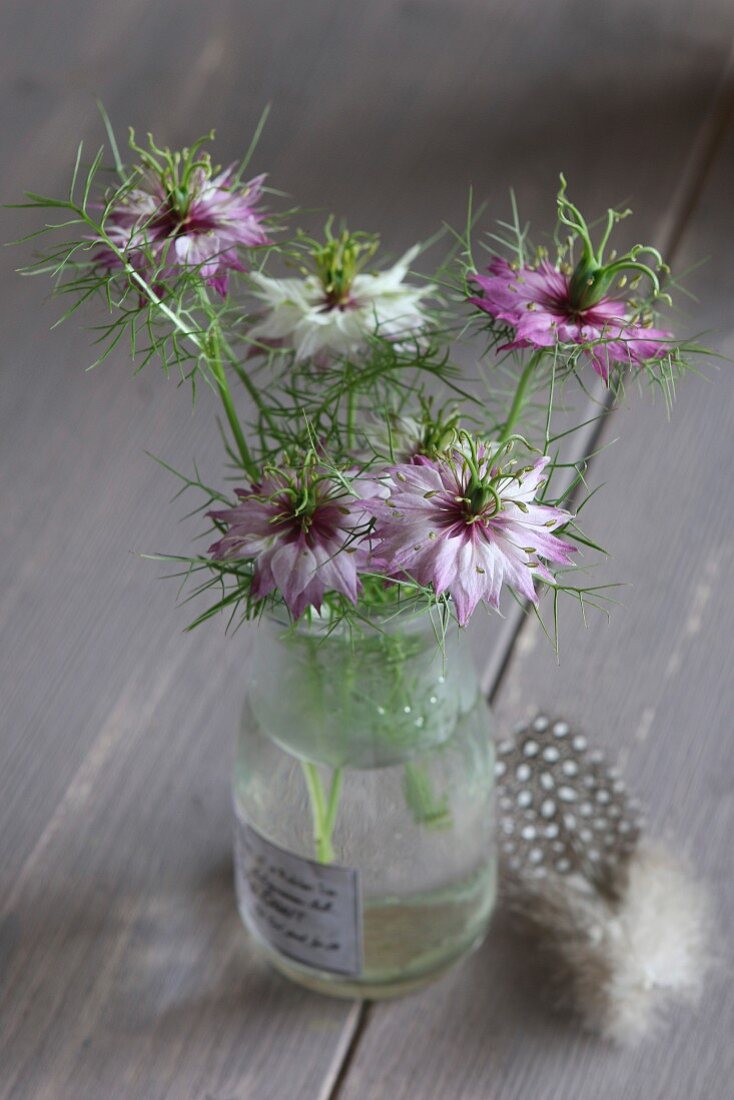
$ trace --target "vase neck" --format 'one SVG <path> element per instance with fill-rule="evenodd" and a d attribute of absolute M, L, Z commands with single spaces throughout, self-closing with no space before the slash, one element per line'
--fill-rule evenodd
<path fill-rule="evenodd" d="M 359 631 L 329 633 L 322 624 L 287 628 L 273 621 L 258 626 L 253 652 L 249 701 L 263 733 L 305 758 L 373 767 L 412 755 L 450 737 L 459 717 L 475 704 L 479 689 L 464 630 L 449 629 L 440 640 L 427 617 L 403 625 L 395 621 Z"/>

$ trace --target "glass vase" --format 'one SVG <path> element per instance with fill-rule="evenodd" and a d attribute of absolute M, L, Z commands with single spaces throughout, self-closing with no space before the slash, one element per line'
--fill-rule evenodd
<path fill-rule="evenodd" d="M 235 870 L 238 904 L 245 924 L 273 965 L 297 982 L 324 993 L 374 999 L 407 993 L 437 977 L 483 940 L 497 892 L 493 800 L 494 765 L 490 710 L 481 694 L 465 633 L 450 625 L 444 632 L 427 614 L 348 629 L 318 620 L 291 626 L 272 618 L 257 625 L 234 774 Z"/>

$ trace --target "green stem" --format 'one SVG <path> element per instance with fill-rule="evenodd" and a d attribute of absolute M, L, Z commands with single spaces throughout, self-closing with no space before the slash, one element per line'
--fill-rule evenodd
<path fill-rule="evenodd" d="M 197 332 L 191 330 L 190 326 L 173 310 L 161 299 L 153 289 L 128 261 L 124 252 L 109 237 L 102 228 L 89 217 L 82 208 L 72 207 L 86 223 L 98 234 L 99 238 L 115 255 L 121 263 L 124 270 L 130 279 L 143 293 L 167 318 L 200 352 L 204 350 L 202 342 Z"/>
<path fill-rule="evenodd" d="M 451 826 L 452 819 L 447 795 L 437 795 L 433 789 L 427 767 L 408 761 L 404 764 L 404 793 L 416 823 L 431 828 L 445 828 Z"/>
<path fill-rule="evenodd" d="M 543 353 L 538 351 L 530 357 L 520 377 L 509 413 L 499 436 L 499 445 L 504 444 L 512 434 L 515 426 L 523 410 L 531 377 L 535 370 Z"/>
<path fill-rule="evenodd" d="M 220 397 L 244 468 L 253 481 L 257 481 L 259 476 L 257 467 L 252 459 L 238 418 L 221 359 L 219 335 L 214 330 L 210 338 L 211 348 L 207 356 L 208 363 L 217 385 Z"/>
<path fill-rule="evenodd" d="M 260 392 L 249 377 L 246 371 L 238 361 L 233 351 L 227 342 L 222 338 L 222 347 L 228 359 L 236 370 L 237 374 L 257 408 L 272 430 L 274 429 L 274 423 L 272 415 L 266 406 Z"/>
<path fill-rule="evenodd" d="M 335 768 L 332 775 L 332 779 L 326 812 L 325 825 L 329 838 L 332 836 L 340 799 L 343 781 L 343 772 L 341 768 Z"/>
<path fill-rule="evenodd" d="M 356 394 L 354 388 L 350 388 L 347 395 L 347 445 L 350 450 L 354 447 L 354 434 Z"/>
<path fill-rule="evenodd" d="M 334 852 L 332 838 L 341 790 L 343 774 L 341 768 L 334 768 L 328 801 L 325 796 L 321 778 L 316 765 L 310 762 L 301 761 L 311 805 L 313 820 L 313 830 L 317 861 L 326 864 L 334 862 Z"/>
<path fill-rule="evenodd" d="M 90 227 L 98 233 L 99 237 L 120 261 L 128 277 L 180 332 L 206 357 L 216 381 L 225 412 L 245 470 L 254 481 L 258 479 L 258 470 L 250 455 L 234 406 L 219 352 L 219 338 L 215 337 L 213 354 L 207 350 L 206 343 L 182 318 L 163 301 L 155 291 L 129 262 L 124 253 L 109 237 L 101 226 L 97 225 L 81 208 L 78 213 Z"/>

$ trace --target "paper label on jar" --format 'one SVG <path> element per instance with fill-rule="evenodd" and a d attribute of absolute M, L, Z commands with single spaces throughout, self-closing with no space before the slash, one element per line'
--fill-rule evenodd
<path fill-rule="evenodd" d="M 362 970 L 362 920 L 359 873 L 356 869 L 319 863 L 284 850 L 268 841 L 238 814 L 236 818 L 235 852 L 241 900 L 251 921 L 265 941 L 279 952 L 310 967 L 351 977 L 359 977 Z"/>

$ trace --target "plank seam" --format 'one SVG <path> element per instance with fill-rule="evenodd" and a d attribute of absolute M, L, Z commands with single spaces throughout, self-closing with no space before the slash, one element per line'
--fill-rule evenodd
<path fill-rule="evenodd" d="M 656 235 L 668 257 L 673 259 L 679 248 L 694 214 L 698 207 L 705 187 L 734 120 L 734 38 L 709 107 L 695 135 L 681 175 L 681 182 L 670 201 L 668 218 Z M 332 1085 L 327 1084 L 319 1100 L 339 1100 L 371 1019 L 373 1003 L 360 1002 L 353 1030 Z M 516 604 L 510 613 L 513 621 L 507 630 L 507 639 L 497 660 L 493 662 L 491 674 L 483 678 L 487 700 L 491 706 L 501 687 L 515 651 L 519 638 L 528 616 L 524 607 Z M 597 419 L 590 425 L 579 451 L 588 454 L 596 450 L 604 432 L 611 410 L 611 394 L 607 392 Z M 577 494 L 573 491 L 567 498 L 571 505 Z M 594 462 L 593 457 L 588 464 L 590 469 Z"/>
<path fill-rule="evenodd" d="M 694 138 L 691 150 L 681 175 L 681 181 L 670 201 L 668 215 L 656 235 L 661 244 L 661 250 L 667 259 L 672 261 L 678 253 L 686 231 L 697 209 L 711 173 L 734 121 L 734 39 L 709 106 Z M 514 621 L 504 646 L 484 679 L 487 701 L 491 706 L 497 697 L 528 615 L 525 606 L 518 606 L 512 612 Z M 593 454 L 600 444 L 613 405 L 611 393 L 606 391 L 603 398 L 603 407 L 583 438 L 584 442 L 573 461 L 578 461 L 586 454 Z M 572 506 L 578 494 L 570 493 L 565 502 Z M 587 464 L 589 469 L 595 464 L 592 457 Z M 590 402 L 588 412 L 594 405 Z"/>
<path fill-rule="evenodd" d="M 338 1059 L 341 1052 L 337 1052 L 334 1062 L 334 1072 L 332 1081 L 327 1081 L 319 1100 L 339 1100 L 348 1075 L 371 1017 L 373 1002 L 362 1001 L 357 1003 L 357 1009 L 352 1032 L 341 1056 L 341 1063 Z"/>
<path fill-rule="evenodd" d="M 717 88 L 696 137 L 678 186 L 671 201 L 667 218 L 658 234 L 664 255 L 671 261 L 675 258 L 689 224 L 698 206 L 701 197 L 734 119 L 734 40 L 728 58 L 724 65 Z"/>

